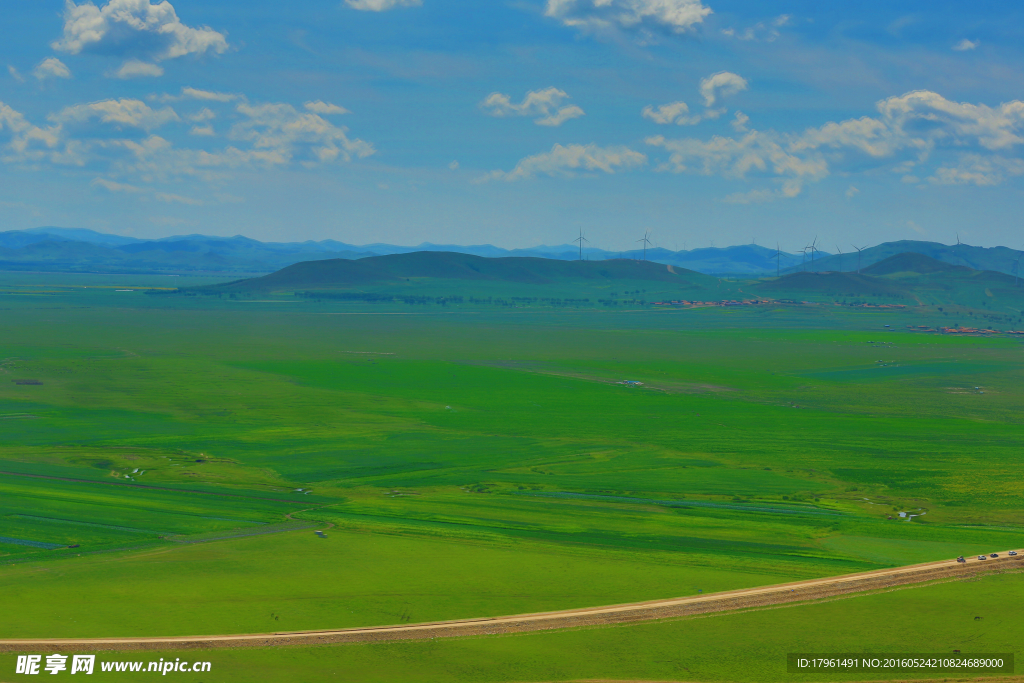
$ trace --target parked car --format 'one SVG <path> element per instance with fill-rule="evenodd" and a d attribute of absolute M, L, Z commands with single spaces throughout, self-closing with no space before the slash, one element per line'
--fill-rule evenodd
<path fill-rule="evenodd" d="M 1000 556 L 996 553 L 993 553 L 989 556 L 993 558 L 997 558 Z"/>
<path fill-rule="evenodd" d="M 987 560 L 987 557 L 984 555 L 979 555 L 977 559 L 980 560 Z"/>
<path fill-rule="evenodd" d="M 1017 556 L 1018 553 L 1015 551 L 1009 551 L 1008 555 L 1009 554 L 1011 556 Z"/>

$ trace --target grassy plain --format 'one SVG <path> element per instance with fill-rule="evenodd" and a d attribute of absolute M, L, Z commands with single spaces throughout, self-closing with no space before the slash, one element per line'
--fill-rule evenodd
<path fill-rule="evenodd" d="M 324 628 L 497 614 L 646 599 L 869 569 L 1024 546 L 1022 345 L 1016 338 L 949 337 L 889 330 L 943 319 L 937 310 L 878 311 L 812 306 L 662 311 L 645 306 L 606 308 L 408 305 L 286 299 L 250 300 L 145 296 L 128 281 L 86 290 L 83 282 L 29 281 L 22 274 L 0 301 L 0 601 L 2 635 L 96 636 Z M 304 657 L 312 672 L 353 660 L 350 671 L 394 671 L 426 656 L 439 667 L 419 669 L 420 680 L 520 680 L 641 676 L 637 658 L 613 658 L 617 640 L 657 653 L 693 641 L 739 661 L 768 660 L 822 623 L 862 624 L 835 635 L 837 644 L 904 642 L 884 627 L 875 641 L 856 638 L 879 624 L 909 623 L 922 638 L 946 633 L 934 617 L 907 613 L 911 595 L 935 595 L 936 604 L 965 610 L 999 592 L 1020 593 L 1020 579 L 1000 578 L 784 610 L 614 629 L 447 642 L 249 653 L 250 661 L 270 667 Z M 272 526 L 290 519 L 333 526 L 325 542 L 304 531 L 186 544 Z M 685 677 L 694 680 L 760 680 L 723 664 Z M 776 643 L 760 651 L 747 636 L 762 629 Z M 681 678 L 684 674 L 650 665 L 643 677 Z M 550 668 L 553 651 L 571 652 L 564 669 Z M 242 672 L 241 654 L 217 653 Z M 80 547 L 52 550 L 5 540 Z M 900 510 L 920 515 L 909 521 L 887 519 Z"/>
<path fill-rule="evenodd" d="M 1024 625 L 1015 608 L 1024 598 L 1024 577 L 1020 573 L 988 576 L 977 580 L 911 587 L 817 603 L 622 626 L 496 636 L 270 649 L 245 649 L 99 653 L 98 661 L 147 661 L 159 659 L 212 662 L 211 674 L 174 674 L 176 681 L 283 681 L 311 683 L 327 680 L 357 683 L 420 681 L 427 683 L 503 683 L 509 681 L 641 680 L 660 681 L 728 681 L 762 683 L 789 681 L 851 681 L 909 679 L 962 680 L 975 678 L 946 672 L 927 675 L 853 673 L 787 674 L 786 657 L 788 652 L 942 654 L 956 649 L 974 653 L 1013 653 L 1021 659 Z M 97 680 L 149 681 L 154 674 L 96 673 Z M 13 671 L 14 656 L 0 654 L 0 670 Z"/>

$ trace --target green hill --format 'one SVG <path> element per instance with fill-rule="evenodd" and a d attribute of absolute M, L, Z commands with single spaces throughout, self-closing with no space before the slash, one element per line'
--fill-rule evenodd
<path fill-rule="evenodd" d="M 897 274 L 968 273 L 974 272 L 974 269 L 964 266 L 947 263 L 920 253 L 910 252 L 904 252 L 887 258 L 861 270 L 863 274 L 874 276 L 881 276 Z"/>
<path fill-rule="evenodd" d="M 799 272 L 760 283 L 755 288 L 762 292 L 776 294 L 789 293 L 820 294 L 846 296 L 891 296 L 906 297 L 910 294 L 905 287 L 874 276 L 854 273 L 823 272 L 825 273 Z"/>
<path fill-rule="evenodd" d="M 831 255 L 818 259 L 815 263 L 802 266 L 817 272 L 834 271 L 856 271 L 859 260 L 862 274 L 871 266 L 895 256 L 908 253 L 917 253 L 938 261 L 957 266 L 963 266 L 975 269 L 1011 273 L 1015 263 L 1021 256 L 1022 252 L 1001 246 L 988 248 L 963 244 L 949 245 L 933 242 L 910 240 L 900 240 L 881 244 L 864 249 L 860 254 L 847 252 L 843 255 Z M 796 266 L 788 270 L 793 272 Z"/>
<path fill-rule="evenodd" d="M 531 257 L 511 257 L 489 258 L 453 252 L 429 252 L 425 251 L 364 258 L 358 260 L 336 259 L 297 263 L 265 276 L 232 282 L 205 289 L 220 291 L 271 291 L 344 288 L 363 285 L 397 283 L 421 280 L 452 280 L 501 282 L 536 285 L 567 281 L 595 284 L 620 280 L 657 282 L 688 287 L 717 283 L 717 279 L 690 270 L 647 261 L 616 259 L 600 261 L 568 261 Z"/>

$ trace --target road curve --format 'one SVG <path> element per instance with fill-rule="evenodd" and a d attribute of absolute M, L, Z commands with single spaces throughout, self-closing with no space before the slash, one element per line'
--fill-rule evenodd
<path fill-rule="evenodd" d="M 224 635 L 55 639 L 48 638 L 0 640 L 0 652 L 110 650 L 198 649 L 232 647 L 256 647 L 378 641 L 511 633 L 643 621 L 805 601 L 914 583 L 955 578 L 993 570 L 1024 569 L 1024 556 L 1011 557 L 1004 551 L 995 559 L 980 560 L 972 557 L 964 563 L 948 560 L 866 572 L 708 594 L 624 604 L 548 612 L 411 624 L 327 630 Z"/>

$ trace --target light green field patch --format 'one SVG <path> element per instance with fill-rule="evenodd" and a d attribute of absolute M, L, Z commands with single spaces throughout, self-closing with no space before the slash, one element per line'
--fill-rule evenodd
<path fill-rule="evenodd" d="M 962 555 L 986 554 L 997 550 L 1002 551 L 1007 548 L 995 548 L 989 543 L 981 543 L 974 541 L 963 543 L 952 543 L 917 540 L 907 540 L 865 537 L 839 535 L 830 537 L 821 541 L 822 546 L 831 550 L 881 564 L 902 565 L 928 562 L 948 559 Z"/>

